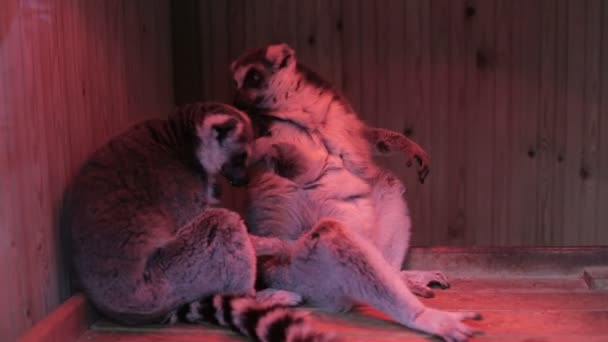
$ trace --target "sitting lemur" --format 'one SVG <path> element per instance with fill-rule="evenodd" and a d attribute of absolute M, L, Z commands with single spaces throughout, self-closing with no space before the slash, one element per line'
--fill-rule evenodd
<path fill-rule="evenodd" d="M 425 296 L 433 294 L 427 286 L 432 281 L 448 287 L 445 277 L 438 271 L 400 271 L 409 245 L 411 222 L 403 195 L 406 190 L 398 178 L 376 165 L 372 155 L 401 151 L 407 152 L 409 164 L 414 158 L 420 163 L 419 177 L 422 182 L 428 173 L 428 157 L 422 148 L 402 135 L 388 130 L 365 126 L 345 99 L 326 81 L 297 61 L 295 51 L 286 44 L 276 44 L 248 51 L 230 64 L 237 91 L 235 105 L 248 112 L 254 123 L 256 134 L 252 163 L 256 170 L 248 189 L 247 226 L 251 233 L 273 239 L 253 241 L 260 260 L 258 285 L 295 292 L 313 304 L 334 311 L 347 310 L 357 302 L 364 302 L 381 310 L 403 325 L 439 336 L 448 341 L 464 341 L 474 333 L 462 320 L 481 318 L 476 312 L 449 312 L 430 308 L 421 303 L 412 292 Z"/>
<path fill-rule="evenodd" d="M 237 213 L 216 206 L 219 194 L 215 179 L 217 174 L 223 175 L 235 185 L 245 185 L 253 135 L 250 119 L 246 115 L 232 106 L 216 103 L 198 103 L 181 107 L 167 120 L 149 120 L 133 126 L 123 133 L 113 138 L 94 153 L 79 171 L 66 194 L 63 223 L 70 236 L 73 265 L 82 287 L 94 305 L 110 318 L 126 324 L 138 324 L 180 320 L 188 322 L 210 321 L 229 327 L 257 341 L 326 341 L 334 338 L 330 335 L 313 332 L 305 314 L 289 311 L 283 304 L 295 304 L 300 299 L 291 293 L 271 290 L 256 296 L 254 285 L 256 277 L 256 256 L 244 222 Z"/>

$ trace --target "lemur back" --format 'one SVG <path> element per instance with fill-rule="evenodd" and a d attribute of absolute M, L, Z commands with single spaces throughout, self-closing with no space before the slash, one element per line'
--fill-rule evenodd
<path fill-rule="evenodd" d="M 179 319 L 190 322 L 213 321 L 232 327 L 247 336 L 264 341 L 274 340 L 269 331 L 278 320 L 289 320 L 279 331 L 284 341 L 308 337 L 314 340 L 324 340 L 325 336 L 311 331 L 307 319 L 272 303 L 263 303 L 255 299 L 256 257 L 247 229 L 238 214 L 217 206 L 219 192 L 214 178 L 220 174 L 236 185 L 247 184 L 247 162 L 251 153 L 253 134 L 250 121 L 242 112 L 230 106 L 217 103 L 204 103 L 181 107 L 167 120 L 151 120 L 135 125 L 100 148 L 82 167 L 66 194 L 63 224 L 71 236 L 72 261 L 82 287 L 97 308 L 111 318 L 127 324 L 136 324 Z"/>
<path fill-rule="evenodd" d="M 297 61 L 294 50 L 283 43 L 249 51 L 232 63 L 231 68 L 237 89 L 236 105 L 249 113 L 257 127 L 253 161 L 256 171 L 248 192 L 247 223 L 251 233 L 278 238 L 293 249 L 274 253 L 269 249 L 259 268 L 262 280 L 260 284 L 300 293 L 313 304 L 332 310 L 346 310 L 356 302 L 368 303 L 385 312 L 401 324 L 436 335 L 451 341 L 464 341 L 474 332 L 461 321 L 479 317 L 476 313 L 452 313 L 428 308 L 411 293 L 411 288 L 421 295 L 433 295 L 428 286 L 432 281 L 448 286 L 441 272 L 415 271 L 399 271 L 409 244 L 411 222 L 404 198 L 405 187 L 390 171 L 379 169 L 372 154 L 386 154 L 399 151 L 406 153 L 410 165 L 414 159 L 420 163 L 419 178 L 423 182 L 428 172 L 428 157 L 422 148 L 401 134 L 364 125 L 348 103 L 332 86 Z"/>

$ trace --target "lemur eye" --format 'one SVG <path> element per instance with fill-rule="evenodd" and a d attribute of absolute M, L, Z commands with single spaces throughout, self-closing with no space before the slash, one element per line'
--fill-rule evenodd
<path fill-rule="evenodd" d="M 244 81 L 243 86 L 247 88 L 258 88 L 260 85 L 262 80 L 262 76 L 259 71 L 258 72 L 255 68 L 251 68 L 248 72 L 245 77 Z"/>

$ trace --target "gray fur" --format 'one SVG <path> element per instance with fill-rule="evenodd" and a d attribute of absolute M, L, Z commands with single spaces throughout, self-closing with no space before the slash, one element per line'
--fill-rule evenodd
<path fill-rule="evenodd" d="M 73 266 L 84 290 L 96 307 L 111 318 L 127 324 L 135 324 L 173 320 L 181 314 L 185 319 L 194 322 L 204 318 L 202 307 L 207 306 L 211 312 L 206 315 L 224 325 L 234 326 L 247 336 L 254 337 L 256 329 L 268 329 L 238 316 L 254 310 L 271 313 L 278 318 L 292 317 L 287 311 L 268 306 L 276 304 L 293 304 L 301 297 L 275 294 L 263 303 L 247 297 L 255 295 L 256 257 L 245 224 L 239 215 L 226 209 L 213 207 L 218 201 L 215 182 L 216 172 L 237 183 L 246 184 L 247 158 L 250 154 L 253 135 L 250 122 L 246 115 L 230 106 L 216 103 L 188 105 L 180 108 L 167 120 L 151 120 L 135 125 L 100 148 L 82 167 L 66 195 L 64 223 L 70 234 Z M 291 318 L 299 337 L 306 336 L 308 322 Z M 230 307 L 233 322 L 225 322 L 225 306 Z M 312 334 L 311 340 L 324 340 L 324 335 Z M 258 335 L 259 340 L 267 340 L 266 336 Z M 212 161 L 207 160 L 207 155 L 213 155 Z M 234 294 L 234 298 L 221 295 Z"/>
<path fill-rule="evenodd" d="M 406 152 L 409 160 L 416 159 L 422 164 L 419 173 L 422 182 L 428 171 L 428 157 L 420 147 L 401 135 L 385 130 L 368 128 L 359 120 L 349 104 L 328 83 L 296 61 L 295 52 L 285 44 L 266 46 L 264 55 L 257 50 L 254 56 L 245 54 L 231 65 L 238 89 L 237 104 L 248 110 L 254 122 L 263 123 L 255 142 L 253 162 L 257 169 L 249 189 L 248 227 L 253 234 L 284 240 L 283 245 L 295 245 L 287 252 L 278 243 L 280 256 L 262 258 L 260 272 L 265 285 L 300 293 L 306 300 L 331 310 L 349 309 L 355 302 L 365 302 L 387 313 L 401 324 L 459 342 L 473 333 L 461 320 L 478 316 L 474 313 L 456 314 L 426 308 L 407 288 L 429 290 L 426 284 L 415 283 L 418 279 L 429 280 L 416 272 L 399 273 L 409 243 L 411 222 L 403 196 L 405 189 L 402 183 L 388 171 L 380 169 L 373 160 L 374 153 L 386 154 L 398 150 Z M 257 82 L 252 85 L 247 79 L 251 77 L 251 70 L 255 70 Z"/>

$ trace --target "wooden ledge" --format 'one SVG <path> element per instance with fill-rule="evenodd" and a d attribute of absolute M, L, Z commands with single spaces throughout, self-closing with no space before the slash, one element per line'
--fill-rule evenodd
<path fill-rule="evenodd" d="M 37 323 L 18 339 L 19 342 L 62 342 L 77 341 L 82 334 L 87 330 L 96 317 L 84 294 L 79 293 L 74 295 L 62 304 L 43 319 Z"/>
<path fill-rule="evenodd" d="M 589 267 L 608 266 L 608 246 L 560 247 L 457 247 L 416 247 L 411 249 L 404 265 L 406 269 L 431 270 L 440 270 L 450 277 L 456 278 L 513 277 L 582 277 L 585 269 Z"/>

